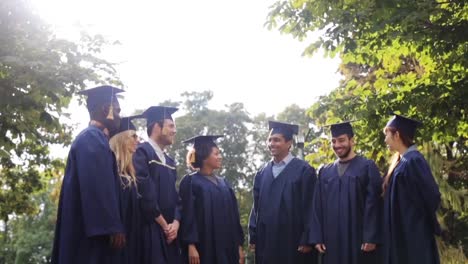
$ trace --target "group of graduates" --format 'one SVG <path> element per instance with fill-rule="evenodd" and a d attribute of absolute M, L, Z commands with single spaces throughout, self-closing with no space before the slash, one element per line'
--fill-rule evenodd
<path fill-rule="evenodd" d="M 102 86 L 80 92 L 87 96 L 87 106 L 91 119 L 88 127 L 75 138 L 69 153 L 60 196 L 52 257 L 52 263 L 70 264 L 78 263 L 207 264 L 232 264 L 245 263 L 244 235 L 240 220 L 237 200 L 230 184 L 216 173 L 222 167 L 222 156 L 215 141 L 223 135 L 200 135 L 183 141 L 193 146 L 187 156 L 187 163 L 194 172 L 183 177 L 177 190 L 176 162 L 164 150 L 175 141 L 176 128 L 172 115 L 178 108 L 159 106 L 150 107 L 140 115 L 120 118 L 120 106 L 116 94 L 124 91 L 111 86 Z M 435 214 L 440 202 L 440 194 L 428 164 L 413 142 L 419 122 L 399 115 L 394 115 L 384 128 L 385 143 L 395 154 L 387 174 L 382 178 L 374 162 L 354 153 L 354 134 L 350 121 L 331 125 L 331 144 L 338 160 L 316 170 L 306 162 L 293 156 L 290 151 L 299 128 L 298 125 L 269 121 L 268 147 L 272 157 L 257 173 L 254 180 L 252 208 L 249 221 L 249 248 L 255 255 L 255 264 L 313 264 L 319 261 L 324 264 L 384 264 L 440 263 L 435 238 L 441 231 Z M 148 142 L 140 142 L 132 119 L 146 119 Z"/>

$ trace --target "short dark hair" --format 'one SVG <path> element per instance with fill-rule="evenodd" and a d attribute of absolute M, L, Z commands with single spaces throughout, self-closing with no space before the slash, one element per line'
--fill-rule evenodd
<path fill-rule="evenodd" d="M 93 107 L 88 107 L 87 106 L 91 121 L 92 120 L 100 120 L 106 113 L 103 113 L 103 109 L 106 109 L 108 114 L 109 109 L 111 104 L 109 103 L 105 103 L 100 105 L 96 105 Z"/>
<path fill-rule="evenodd" d="M 269 136 L 276 134 L 278 134 L 282 136 L 284 137 L 282 138 L 284 138 L 286 142 L 291 141 L 293 139 L 293 135 L 291 133 L 291 135 L 279 132 L 278 133 L 274 133 L 270 132 Z"/>
<path fill-rule="evenodd" d="M 286 141 L 291 141 L 293 139 L 293 135 L 291 134 L 292 135 L 287 134 L 289 135 L 283 134 L 282 133 L 280 134 L 284 136 L 282 137 L 284 137 Z"/>
<path fill-rule="evenodd" d="M 408 135 L 403 131 L 394 127 L 386 127 L 385 130 L 388 130 L 393 136 L 398 131 L 403 144 L 404 145 L 407 147 L 409 147 L 413 145 L 414 143 L 414 138 L 413 138 Z"/>
<path fill-rule="evenodd" d="M 203 166 L 203 161 L 207 159 L 211 154 L 213 150 L 213 148 L 218 148 L 218 146 L 214 143 L 210 143 L 212 144 L 205 144 L 198 146 L 197 147 L 195 151 L 195 162 L 191 162 L 190 164 L 193 168 L 197 169 L 201 169 Z"/>
<path fill-rule="evenodd" d="M 148 125 L 147 126 L 147 133 L 148 137 L 150 137 L 152 133 L 154 126 L 154 125 L 158 124 L 160 127 L 162 129 L 164 125 L 164 120 L 158 120 L 158 121 L 151 123 Z"/>
<path fill-rule="evenodd" d="M 348 139 L 352 139 L 354 136 L 354 132 L 353 134 L 349 133 L 345 133 L 343 134 L 348 136 Z"/>

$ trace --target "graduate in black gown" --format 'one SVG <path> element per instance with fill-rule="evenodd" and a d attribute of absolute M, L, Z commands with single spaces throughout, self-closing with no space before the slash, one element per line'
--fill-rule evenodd
<path fill-rule="evenodd" d="M 142 264 L 171 264 L 180 263 L 181 259 L 181 255 L 178 238 L 178 233 L 181 217 L 180 200 L 176 188 L 176 183 L 177 177 L 175 161 L 163 150 L 168 146 L 173 144 L 176 132 L 176 127 L 173 119 L 171 115 L 178 110 L 177 108 L 160 106 L 154 106 L 147 109 L 142 115 L 147 121 L 147 127 L 148 141 L 139 145 L 133 159 L 138 181 L 138 189 L 141 196 L 140 202 L 140 206 L 142 217 Z"/>
<path fill-rule="evenodd" d="M 180 185 L 180 194 L 183 206 L 182 217 L 181 238 L 183 243 L 184 263 L 195 264 L 235 264 L 244 263 L 244 254 L 242 248 L 244 237 L 240 221 L 237 199 L 229 183 L 223 178 L 216 175 L 214 171 L 220 169 L 222 160 L 221 153 L 214 140 L 223 136 L 210 136 L 197 136 L 183 142 L 186 143 L 194 143 L 194 148 L 189 153 L 187 160 L 188 165 L 198 171 L 183 178 Z"/>
<path fill-rule="evenodd" d="M 139 142 L 139 138 L 136 133 L 136 129 L 131 120 L 141 116 L 122 117 L 119 132 L 112 136 L 109 142 L 110 146 L 116 157 L 118 171 L 120 178 L 120 208 L 122 220 L 126 231 L 126 246 L 121 250 L 117 252 L 112 263 L 117 264 L 124 264 L 141 263 L 141 219 L 139 205 L 139 196 L 137 185 L 137 180 L 132 158 L 135 152 Z"/>
<path fill-rule="evenodd" d="M 87 107 L 91 117 L 90 125 L 77 136 L 72 144 L 68 157 L 60 195 L 51 263 L 70 264 L 85 264 L 92 263 L 101 264 L 112 263 L 112 258 L 116 251 L 125 246 L 125 232 L 120 213 L 119 194 L 120 182 L 117 170 L 115 157 L 109 146 L 108 138 L 109 134 L 114 133 L 118 129 L 120 122 L 119 114 L 120 108 L 116 95 L 124 90 L 109 86 L 102 86 L 80 92 L 88 96 Z"/>
<path fill-rule="evenodd" d="M 377 167 L 373 161 L 358 155 L 354 152 L 354 133 L 350 122 L 345 122 L 331 125 L 331 132 L 332 136 L 331 143 L 334 152 L 338 159 L 334 162 L 319 169 L 317 182 L 315 187 L 312 232 L 312 238 L 311 242 L 319 252 L 323 254 L 323 264 L 382 264 L 380 250 L 382 239 L 382 213 L 383 201 L 381 195 L 382 180 Z"/>
<path fill-rule="evenodd" d="M 250 248 L 255 250 L 256 264 L 310 264 L 316 263 L 316 252 L 310 242 L 310 229 L 313 192 L 316 180 L 315 170 L 308 163 L 293 156 L 290 151 L 293 141 L 293 135 L 298 133 L 298 126 L 294 125 L 269 121 L 270 132 L 268 139 L 268 147 L 273 159 L 257 172 L 254 182 L 253 195 L 254 201 L 249 223 L 249 238 Z"/>
<path fill-rule="evenodd" d="M 440 235 L 441 231 L 436 215 L 441 199 L 439 190 L 427 162 L 414 143 L 414 138 L 419 122 L 399 115 L 396 115 L 388 122 L 384 130 L 386 143 L 390 150 L 395 152 L 395 156 L 387 174 L 384 179 L 384 254 L 386 264 L 414 264 L 412 263 L 436 264 L 440 263 L 435 235 Z"/>

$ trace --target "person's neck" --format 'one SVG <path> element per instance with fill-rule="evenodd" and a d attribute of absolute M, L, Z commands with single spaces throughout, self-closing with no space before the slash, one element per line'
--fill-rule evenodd
<path fill-rule="evenodd" d="M 214 174 L 214 169 L 209 167 L 208 167 L 204 166 L 206 167 L 201 168 L 199 172 L 201 174 L 205 176 L 213 176 Z"/>
<path fill-rule="evenodd" d="M 160 140 L 153 138 L 152 137 L 153 142 L 157 144 L 162 151 L 164 151 L 167 146 L 160 141 Z"/>
<path fill-rule="evenodd" d="M 397 146 L 396 150 L 400 155 L 401 156 L 406 153 L 409 147 L 408 147 L 403 144 L 399 144 L 401 145 Z"/>
<path fill-rule="evenodd" d="M 356 153 L 353 151 L 352 151 L 348 154 L 349 155 L 343 158 L 339 158 L 339 162 L 344 163 L 345 163 L 351 160 L 355 157 L 356 157 Z"/>
<path fill-rule="evenodd" d="M 108 129 L 107 129 L 103 123 L 97 120 L 91 120 L 89 124 L 89 125 L 94 126 L 98 128 L 103 131 L 104 134 L 109 137 L 110 133 Z"/>
<path fill-rule="evenodd" d="M 281 155 L 275 156 L 274 155 L 273 160 L 276 162 L 274 163 L 278 163 L 284 160 L 289 154 L 289 152 L 286 153 Z"/>

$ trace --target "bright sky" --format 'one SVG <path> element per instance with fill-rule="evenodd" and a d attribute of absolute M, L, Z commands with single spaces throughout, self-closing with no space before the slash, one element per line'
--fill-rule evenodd
<path fill-rule="evenodd" d="M 167 99 L 179 100 L 181 92 L 212 90 L 214 94 L 211 107 L 218 109 L 235 102 L 242 102 L 251 114 L 263 113 L 274 114 L 280 112 L 287 106 L 295 103 L 303 107 L 310 107 L 318 96 L 325 94 L 338 85 L 340 77 L 336 72 L 338 65 L 338 59 L 324 59 L 320 53 L 312 58 L 300 57 L 306 45 L 288 35 L 282 35 L 276 30 L 269 31 L 264 25 L 270 7 L 276 0 L 197 0 L 162 1 L 156 0 L 32 0 L 41 16 L 53 25 L 59 37 L 73 38 L 79 33 L 76 24 L 83 25 L 88 32 L 101 34 L 111 40 L 119 40 L 121 45 L 104 50 L 103 58 L 120 64 L 116 67 L 126 89 L 125 100 L 121 103 L 124 115 L 132 113 L 136 108 L 145 108 Z M 79 120 L 78 128 L 86 126 L 87 116 L 82 114 L 72 120 Z M 84 106 L 72 105 L 72 112 L 84 112 Z"/>

